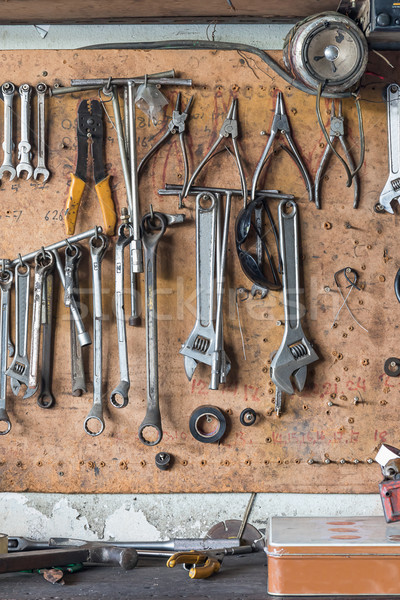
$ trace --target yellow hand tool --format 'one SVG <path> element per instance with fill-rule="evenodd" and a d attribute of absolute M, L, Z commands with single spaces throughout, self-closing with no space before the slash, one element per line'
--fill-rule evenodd
<path fill-rule="evenodd" d="M 224 548 L 215 550 L 197 551 L 196 550 L 177 552 L 168 559 L 166 565 L 172 568 L 178 564 L 183 564 L 185 569 L 189 571 L 189 577 L 193 579 L 201 579 L 209 577 L 220 570 L 223 559 L 226 555 L 240 555 L 254 552 L 258 550 L 257 546 L 249 545 L 237 546 L 229 548 Z"/>
<path fill-rule="evenodd" d="M 88 156 L 88 147 L 90 144 L 93 160 L 93 165 L 95 188 L 102 212 L 105 227 L 104 232 L 108 235 L 113 235 L 116 223 L 116 214 L 109 182 L 110 176 L 106 174 L 103 156 L 103 128 L 102 109 L 99 100 L 83 100 L 78 107 L 77 135 L 78 149 L 76 171 L 71 174 L 71 182 L 64 217 L 67 235 L 74 235 L 78 210 L 86 183 Z"/>

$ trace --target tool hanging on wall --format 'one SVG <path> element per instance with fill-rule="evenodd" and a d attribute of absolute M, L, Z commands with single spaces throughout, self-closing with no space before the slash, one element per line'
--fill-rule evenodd
<path fill-rule="evenodd" d="M 251 190 L 251 200 L 255 200 L 257 192 L 257 184 L 262 170 L 267 161 L 275 139 L 280 134 L 284 136 L 289 146 L 281 145 L 281 148 L 285 150 L 293 160 L 299 169 L 305 183 L 308 192 L 309 200 L 313 202 L 313 190 L 310 176 L 306 166 L 296 146 L 292 137 L 288 117 L 285 110 L 282 93 L 278 92 L 276 100 L 275 111 L 267 144 L 257 165 L 253 176 Z"/>
<path fill-rule="evenodd" d="M 315 203 L 317 208 L 321 209 L 320 196 L 320 191 L 321 181 L 327 165 L 328 159 L 333 147 L 335 140 L 339 140 L 347 160 L 347 163 L 352 173 L 355 168 L 351 155 L 345 141 L 344 128 L 344 118 L 342 115 L 342 101 L 339 99 L 338 108 L 338 113 L 336 116 L 335 107 L 335 102 L 333 99 L 331 107 L 330 132 L 329 136 L 330 144 L 327 144 L 323 155 L 321 159 L 315 179 Z M 353 182 L 354 195 L 353 208 L 357 210 L 359 202 L 359 187 L 358 174 L 355 174 Z"/>
<path fill-rule="evenodd" d="M 297 204 L 293 201 L 281 201 L 279 208 L 279 219 L 280 247 L 283 271 L 282 277 L 283 283 L 283 300 L 285 315 L 285 329 L 281 345 L 273 357 L 270 369 L 270 376 L 276 387 L 275 410 L 279 417 L 282 407 L 282 396 L 283 392 L 290 395 L 294 394 L 293 380 L 297 389 L 301 392 L 305 386 L 307 375 L 307 366 L 318 360 L 318 356 L 313 347 L 304 334 L 301 323 L 302 315 L 300 280 L 300 237 Z"/>
<path fill-rule="evenodd" d="M 384 478 L 379 484 L 379 489 L 384 515 L 387 523 L 391 523 L 400 521 L 400 450 L 393 446 L 386 444 L 382 444 L 374 460 L 380 465 L 382 474 Z M 393 541 L 400 539 L 399 534 L 395 534 Z"/>
<path fill-rule="evenodd" d="M 153 211 L 151 206 L 151 212 L 143 216 L 141 225 L 143 246 L 145 255 L 145 293 L 146 315 L 146 360 L 147 382 L 147 403 L 146 414 L 138 430 L 139 439 L 144 444 L 150 446 L 156 445 L 161 441 L 163 434 L 159 404 L 158 348 L 157 303 L 157 247 L 168 226 L 184 222 L 185 214 L 172 215 Z"/>
<path fill-rule="evenodd" d="M 67 235 L 74 234 L 78 211 L 87 180 L 88 154 L 89 144 L 92 152 L 95 188 L 102 212 L 106 235 L 113 235 L 116 222 L 116 215 L 109 182 L 110 176 L 106 174 L 103 156 L 103 148 L 104 140 L 102 106 L 98 100 L 84 100 L 79 104 L 77 126 L 77 143 L 78 147 L 76 169 L 75 173 L 71 175 L 71 182 L 64 217 Z"/>
<path fill-rule="evenodd" d="M 189 173 L 189 169 L 187 151 L 185 141 L 185 135 L 186 121 L 188 117 L 194 97 L 190 97 L 183 111 L 180 110 L 181 98 L 181 93 L 178 92 L 174 111 L 165 133 L 150 149 L 140 162 L 138 168 L 138 175 L 140 175 L 149 160 L 168 139 L 176 134 L 179 134 L 179 140 L 184 168 L 183 190 L 185 190 L 188 183 Z M 182 196 L 180 194 L 178 210 L 184 208 Z"/>

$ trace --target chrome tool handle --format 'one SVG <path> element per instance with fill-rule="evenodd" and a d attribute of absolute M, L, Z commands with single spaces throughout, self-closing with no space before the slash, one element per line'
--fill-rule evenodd
<path fill-rule="evenodd" d="M 197 320 L 200 325 L 205 328 L 212 326 L 214 318 L 214 298 L 215 264 L 216 226 L 217 222 L 218 206 L 218 201 L 215 195 L 208 193 L 201 193 L 196 198 L 196 267 L 197 289 Z"/>
<path fill-rule="evenodd" d="M 298 329 L 300 325 L 300 282 L 299 259 L 299 247 L 298 214 L 296 202 L 290 201 L 282 201 L 279 206 L 280 246 L 282 261 L 283 272 L 282 276 L 285 319 L 285 326 L 291 329 Z"/>
<path fill-rule="evenodd" d="M 395 178 L 399 177 L 400 167 L 400 87 L 396 84 L 390 84 L 387 89 L 387 108 L 388 130 L 388 152 L 390 176 Z"/>
<path fill-rule="evenodd" d="M 10 298 L 10 292 L 13 279 L 13 273 L 6 268 L 0 278 L 0 288 L 1 292 L 0 299 L 1 304 L 0 325 L 0 412 L 0 422 L 5 422 L 5 429 L 1 428 L 0 435 L 5 435 L 11 430 L 11 424 L 6 409 L 7 381 L 6 371 L 7 367 L 8 345 L 9 312 Z"/>

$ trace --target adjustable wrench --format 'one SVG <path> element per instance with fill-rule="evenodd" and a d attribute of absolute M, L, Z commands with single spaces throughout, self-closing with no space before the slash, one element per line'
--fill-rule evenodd
<path fill-rule="evenodd" d="M 46 251 L 40 251 L 35 258 L 35 267 L 33 305 L 32 335 L 31 340 L 31 348 L 28 387 L 31 390 L 36 388 L 37 384 L 40 344 L 41 318 L 42 307 L 43 283 L 47 273 L 52 269 L 55 261 L 54 253 Z"/>
<path fill-rule="evenodd" d="M 145 417 L 139 427 L 138 435 L 141 442 L 149 446 L 154 446 L 160 442 L 163 435 L 159 402 L 158 353 L 157 303 L 157 275 L 156 264 L 158 243 L 165 232 L 168 225 L 183 222 L 186 215 L 170 215 L 158 212 L 146 214 L 142 219 L 141 230 L 144 253 L 145 289 L 146 321 L 146 356 L 147 378 L 147 408 Z M 146 437 L 150 434 L 155 432 L 155 437 Z"/>
<path fill-rule="evenodd" d="M 303 390 L 307 374 L 307 365 L 318 360 L 318 356 L 302 330 L 301 322 L 300 275 L 300 257 L 298 215 L 297 204 L 293 201 L 282 200 L 279 205 L 280 248 L 283 271 L 282 277 L 283 287 L 283 299 L 285 315 L 285 328 L 283 338 L 280 346 L 273 358 L 270 369 L 271 378 L 276 387 L 276 397 L 275 410 L 279 416 L 281 409 L 282 392 L 292 395 L 295 391 L 291 380 L 292 376 L 299 392 Z"/>
<path fill-rule="evenodd" d="M 53 347 L 52 341 L 53 319 L 53 299 L 54 277 L 53 278 L 54 260 L 53 263 L 48 271 L 46 271 L 43 283 L 42 301 L 41 322 L 43 338 L 42 343 L 42 356 L 41 379 L 41 386 L 39 395 L 37 399 L 37 404 L 42 408 L 50 408 L 54 403 L 55 399 L 51 391 Z"/>
<path fill-rule="evenodd" d="M 392 83 L 387 88 L 386 94 L 387 108 L 388 138 L 389 176 L 380 196 L 378 207 L 383 210 L 394 215 L 393 203 L 400 197 L 400 88 L 398 84 Z"/>
<path fill-rule="evenodd" d="M 78 271 L 78 267 L 82 254 L 81 247 L 77 244 L 72 244 L 66 248 L 65 255 L 65 285 L 64 302 L 65 306 L 71 307 L 71 302 L 74 302 L 78 309 L 80 301 Z M 76 326 L 74 321 L 71 317 L 70 324 L 71 367 L 72 383 L 72 395 L 76 397 L 80 396 L 87 391 L 81 346 L 78 341 Z"/>
<path fill-rule="evenodd" d="M 0 300 L 1 304 L 0 323 L 0 422 L 6 423 L 6 429 L 0 429 L 0 435 L 5 435 L 11 430 L 11 424 L 6 409 L 7 383 L 7 377 L 6 373 L 7 365 L 8 339 L 9 316 L 10 298 L 10 292 L 13 279 L 13 275 L 12 271 L 5 269 L 0 275 L 0 287 L 1 293 Z"/>
<path fill-rule="evenodd" d="M 11 388 L 16 397 L 19 393 L 21 384 L 26 385 L 25 399 L 29 398 L 36 392 L 36 388 L 29 389 L 29 363 L 27 351 L 28 343 L 29 311 L 30 277 L 30 270 L 29 266 L 21 261 L 15 268 L 15 293 L 16 297 L 15 318 L 15 354 L 12 362 L 6 373 L 11 379 Z"/>
<path fill-rule="evenodd" d="M 22 172 L 27 172 L 26 180 L 30 179 L 33 173 L 33 168 L 30 161 L 32 156 L 31 152 L 30 135 L 31 98 L 32 89 L 29 84 L 22 84 L 19 88 L 19 92 L 21 100 L 21 139 L 18 145 L 18 155 L 19 163 L 16 168 L 17 176 L 20 179 Z"/>
<path fill-rule="evenodd" d="M 185 356 L 184 363 L 186 375 L 190 381 L 199 362 L 212 365 L 212 352 L 215 346 L 214 311 L 214 283 L 216 255 L 216 232 L 218 209 L 218 202 L 216 196 L 210 193 L 200 193 L 196 198 L 196 292 L 197 304 L 195 325 L 187 340 L 182 346 L 180 353 Z"/>
<path fill-rule="evenodd" d="M 94 379 L 93 386 L 93 405 L 84 422 L 84 429 L 86 433 L 92 436 L 100 435 L 103 432 L 105 425 L 103 418 L 102 377 L 102 301 L 101 278 L 101 264 L 106 250 L 108 246 L 108 238 L 102 234 L 98 234 L 98 236 L 94 236 L 89 240 L 92 265 L 93 305 L 94 355 L 94 360 L 93 375 Z M 97 421 L 99 425 L 97 430 L 88 428 L 91 420 Z"/>
<path fill-rule="evenodd" d="M 46 131 L 45 116 L 45 100 L 47 88 L 46 84 L 41 82 L 37 84 L 36 88 L 37 96 L 37 125 L 38 129 L 37 134 L 37 166 L 34 171 L 33 177 L 36 181 L 40 175 L 43 175 L 43 184 L 50 178 L 50 172 L 46 167 L 45 161 L 46 151 L 45 153 L 46 147 L 45 135 Z"/>
<path fill-rule="evenodd" d="M 115 293 L 116 315 L 118 342 L 120 373 L 120 382 L 112 392 L 110 396 L 110 401 L 113 406 L 117 408 L 124 408 L 129 402 L 128 394 L 130 386 L 127 345 L 124 300 L 124 249 L 133 239 L 133 232 L 132 225 L 123 223 L 119 227 L 115 253 Z M 123 402 L 117 401 L 120 396 Z"/>
<path fill-rule="evenodd" d="M 13 165 L 12 156 L 14 147 L 13 140 L 13 99 L 15 91 L 15 87 L 11 82 L 7 82 L 2 85 L 2 91 L 4 103 L 4 140 L 2 146 L 4 154 L 3 162 L 0 168 L 0 181 L 5 173 L 8 172 L 10 176 L 10 182 L 16 177 L 16 170 Z"/>

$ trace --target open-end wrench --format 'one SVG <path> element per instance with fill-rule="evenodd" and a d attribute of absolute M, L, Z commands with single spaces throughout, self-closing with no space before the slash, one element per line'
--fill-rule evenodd
<path fill-rule="evenodd" d="M 32 330 L 29 375 L 28 388 L 31 390 L 36 388 L 37 384 L 40 344 L 41 320 L 42 306 L 43 284 L 46 275 L 53 267 L 55 260 L 53 252 L 41 251 L 35 256 L 35 269 L 33 299 L 33 309 Z"/>
<path fill-rule="evenodd" d="M 42 330 L 42 354 L 41 377 L 41 385 L 40 392 L 37 399 L 37 404 L 42 408 L 49 408 L 54 404 L 55 400 L 51 390 L 52 375 L 53 343 L 53 303 L 54 281 L 53 272 L 55 260 L 50 268 L 46 273 L 43 281 L 42 304 L 41 320 Z"/>
<path fill-rule="evenodd" d="M 71 298 L 79 309 L 80 299 L 79 288 L 78 267 L 82 254 L 81 247 L 77 244 L 71 244 L 66 248 L 65 255 L 65 276 L 64 305 L 71 307 Z M 72 395 L 77 398 L 87 391 L 83 361 L 82 349 L 78 341 L 76 326 L 73 318 L 70 318 L 70 325 L 71 366 L 72 388 Z"/>
<path fill-rule="evenodd" d="M 11 379 L 11 388 L 16 397 L 19 393 L 21 384 L 27 387 L 24 399 L 31 397 L 36 392 L 36 388 L 29 389 L 29 363 L 27 350 L 28 346 L 29 306 L 30 282 L 30 270 L 28 264 L 22 262 L 15 267 L 15 293 L 16 297 L 15 318 L 15 354 L 12 362 L 6 373 Z"/>
<path fill-rule="evenodd" d="M 0 430 L 0 435 L 5 435 L 11 430 L 11 424 L 6 409 L 7 383 L 7 377 L 6 373 L 7 365 L 8 341 L 9 316 L 10 300 L 10 292 L 13 279 L 13 274 L 11 270 L 5 269 L 0 275 L 0 288 L 1 292 L 0 299 L 1 304 L 0 323 L 0 422 L 5 423 L 6 428 Z"/>
<path fill-rule="evenodd" d="M 7 82 L 2 85 L 2 91 L 4 103 L 4 140 L 2 146 L 4 154 L 3 162 L 0 168 L 0 181 L 6 172 L 11 176 L 9 178 L 11 182 L 15 178 L 17 173 L 15 168 L 13 165 L 12 156 L 14 147 L 13 140 L 13 100 L 15 91 L 15 87 L 11 82 Z"/>
<path fill-rule="evenodd" d="M 102 371 L 102 300 L 101 277 L 101 263 L 108 246 L 108 239 L 103 233 L 92 237 L 89 242 L 92 265 L 93 305 L 94 356 L 93 379 L 93 404 L 91 409 L 84 422 L 84 429 L 86 433 L 92 436 L 100 435 L 103 432 L 105 425 L 103 417 Z M 92 421 L 96 422 L 97 429 L 91 429 L 89 426 Z"/>
<path fill-rule="evenodd" d="M 400 195 L 400 88 L 398 84 L 394 83 L 388 85 L 386 93 L 387 109 L 388 139 L 389 177 L 381 193 L 378 206 L 380 210 L 384 210 L 389 213 L 393 214 L 394 210 L 393 205 L 394 201 L 399 199 Z"/>
<path fill-rule="evenodd" d="M 21 139 L 18 145 L 18 156 L 19 162 L 16 168 L 17 176 L 19 179 L 24 171 L 27 173 L 26 179 L 29 180 L 33 173 L 33 168 L 31 164 L 31 156 L 32 158 L 30 139 L 30 127 L 31 105 L 31 99 L 32 89 L 29 84 L 25 83 L 19 87 L 19 93 L 21 100 Z"/>
<path fill-rule="evenodd" d="M 50 172 L 47 168 L 45 163 L 46 153 L 46 140 L 45 135 L 46 131 L 45 114 L 45 101 L 47 86 L 45 83 L 41 82 L 36 85 L 37 99 L 37 164 L 33 176 L 36 181 L 40 175 L 43 175 L 43 184 L 50 178 Z"/>
<path fill-rule="evenodd" d="M 145 293 L 146 317 L 146 356 L 147 378 L 147 408 L 145 417 L 139 427 L 138 434 L 140 441 L 146 445 L 153 446 L 160 442 L 163 435 L 159 402 L 158 350 L 157 303 L 157 249 L 159 241 L 164 234 L 168 225 L 184 221 L 185 215 L 169 215 L 158 212 L 144 214 L 141 225 L 142 240 L 144 251 Z"/>
<path fill-rule="evenodd" d="M 113 406 L 117 408 L 125 407 L 129 401 L 128 394 L 130 386 L 127 345 L 124 300 L 124 249 L 133 240 L 133 234 L 132 225 L 123 223 L 119 227 L 115 253 L 115 295 L 116 315 L 118 342 L 120 373 L 120 381 L 110 395 L 110 401 Z M 118 398 L 121 398 L 121 403 Z"/>
<path fill-rule="evenodd" d="M 282 277 L 283 287 L 283 299 L 285 315 L 285 330 L 281 344 L 272 361 L 270 369 L 271 378 L 276 387 L 276 399 L 275 410 L 279 416 L 281 409 L 282 392 L 292 395 L 294 391 L 292 377 L 299 392 L 303 390 L 307 374 L 307 365 L 318 360 L 318 356 L 302 330 L 301 321 L 300 262 L 300 254 L 298 216 L 297 204 L 293 201 L 281 201 L 279 208 L 280 248 L 283 271 Z"/>
<path fill-rule="evenodd" d="M 197 304 L 195 325 L 179 352 L 185 357 L 184 362 L 186 374 L 190 382 L 199 361 L 211 366 L 215 348 L 214 307 L 214 280 L 216 261 L 216 233 L 218 210 L 218 200 L 214 194 L 206 192 L 197 195 L 196 200 L 196 292 Z"/>

